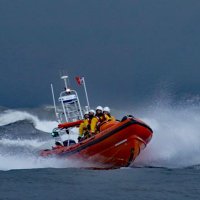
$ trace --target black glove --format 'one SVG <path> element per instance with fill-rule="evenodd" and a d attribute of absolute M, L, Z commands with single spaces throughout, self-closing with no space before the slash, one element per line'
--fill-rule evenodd
<path fill-rule="evenodd" d="M 82 138 L 80 135 L 77 139 L 78 139 L 78 142 L 80 142 Z"/>

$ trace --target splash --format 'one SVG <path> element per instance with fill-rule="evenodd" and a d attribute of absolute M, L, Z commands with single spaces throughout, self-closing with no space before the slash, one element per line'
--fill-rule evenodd
<path fill-rule="evenodd" d="M 194 166 L 200 164 L 200 120 L 200 110 L 199 104 L 191 105 L 190 104 L 173 106 L 165 102 L 160 101 L 159 104 L 153 105 L 143 110 L 139 107 L 137 113 L 133 112 L 135 116 L 141 119 L 145 122 L 150 125 L 154 132 L 153 138 L 146 148 L 144 149 L 136 160 L 133 166 L 148 166 L 155 167 L 178 168 Z M 51 148 L 54 142 L 53 139 L 46 140 L 40 138 L 32 139 L 24 139 L 22 138 L 18 139 L 2 138 L 0 141 L 0 170 L 18 169 L 37 168 L 42 168 L 51 167 L 56 168 L 79 167 L 84 165 L 73 161 L 69 161 L 68 159 L 52 158 L 43 158 L 39 157 L 39 150 L 47 148 Z M 2 113 L 0 116 L 0 126 L 7 125 L 22 120 L 28 120 L 33 123 L 36 129 L 49 132 L 57 125 L 57 122 L 45 120 L 40 120 L 38 117 L 27 112 L 10 110 Z M 72 139 L 77 138 L 77 130 L 73 129 Z M 124 111 L 122 112 L 130 114 L 130 108 L 128 112 Z"/>
<path fill-rule="evenodd" d="M 43 138 L 40 133 L 39 135 L 35 134 L 34 138 L 26 139 L 28 138 L 24 138 L 22 133 L 19 138 L 9 138 L 2 136 L 0 140 L 0 170 L 22 169 L 43 168 L 58 168 L 75 167 L 79 167 L 87 165 L 79 161 L 74 161 L 67 159 L 63 159 L 55 157 L 47 158 L 43 158 L 39 156 L 40 150 L 45 149 L 51 148 L 54 144 L 54 139 L 50 137 L 47 140 L 47 137 Z M 36 116 L 24 111 L 6 110 L 0 116 L 0 126 L 3 126 L 15 123 L 16 122 L 26 120 L 32 123 L 36 129 L 45 132 L 51 132 L 53 128 L 57 126 L 57 122 L 53 121 L 41 120 Z M 73 128 L 71 131 L 70 139 L 77 140 L 77 128 Z M 69 139 L 69 137 L 66 133 L 65 135 L 61 136 L 62 140 Z M 29 135 L 29 130 L 25 128 L 24 132 Z M 13 128 L 13 132 L 15 131 Z"/>
<path fill-rule="evenodd" d="M 135 163 L 137 165 L 159 167 L 175 168 L 186 167 L 192 166 L 200 164 L 200 111 L 199 106 L 191 105 L 184 105 L 172 106 L 165 104 L 158 104 L 160 105 L 153 106 L 146 112 L 141 114 L 143 115 L 142 119 L 151 126 L 154 131 L 153 137 L 151 141 L 147 147 L 141 154 L 138 158 Z"/>
<path fill-rule="evenodd" d="M 53 128 L 57 126 L 59 124 L 55 121 L 49 121 L 41 120 L 36 116 L 24 111 L 6 110 L 0 116 L 0 126 L 2 126 L 14 123 L 18 121 L 27 120 L 31 122 L 35 127 L 35 128 L 44 132 L 51 132 Z"/>
<path fill-rule="evenodd" d="M 49 148 L 54 145 L 54 141 L 55 140 L 51 139 L 47 141 L 42 141 L 38 139 L 29 139 L 31 140 L 22 139 L 12 140 L 4 138 L 0 140 L 0 170 L 7 171 L 7 170 L 16 169 L 24 169 L 45 168 L 71 168 L 90 167 L 90 163 L 85 163 L 79 160 L 72 160 L 64 158 L 54 157 L 47 157 L 49 158 L 40 157 L 39 154 L 40 150 L 44 149 Z"/>

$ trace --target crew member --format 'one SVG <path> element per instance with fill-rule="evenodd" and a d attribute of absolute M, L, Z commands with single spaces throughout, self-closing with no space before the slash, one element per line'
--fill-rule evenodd
<path fill-rule="evenodd" d="M 82 123 L 80 124 L 79 129 L 79 134 L 78 141 L 79 141 L 83 138 L 85 133 L 87 130 L 88 122 L 89 118 L 89 114 L 90 113 L 86 112 L 84 114 L 84 119 Z"/>
<path fill-rule="evenodd" d="M 78 141 L 81 141 L 82 140 L 90 137 L 89 133 L 90 129 L 90 125 L 93 118 L 95 114 L 95 111 L 94 110 L 90 110 L 88 114 L 88 112 L 85 113 L 84 118 L 85 118 L 83 122 L 80 125 L 79 130 L 79 134 Z"/>
<path fill-rule="evenodd" d="M 114 116 L 111 115 L 110 108 L 108 107 L 104 107 L 103 110 L 103 112 L 105 116 L 107 121 L 115 121 L 116 120 Z"/>
<path fill-rule="evenodd" d="M 95 117 L 92 118 L 91 123 L 91 127 L 90 134 L 93 135 L 99 132 L 100 126 L 102 122 L 106 121 L 106 118 L 104 114 L 103 113 L 103 108 L 101 106 L 97 106 L 96 110 L 96 114 Z"/>
<path fill-rule="evenodd" d="M 91 124 L 92 120 L 95 116 L 95 111 L 94 110 L 90 110 L 89 112 L 89 116 L 88 120 L 87 129 L 84 136 L 85 139 L 89 138 L 91 135 L 90 133 L 91 129 Z"/>

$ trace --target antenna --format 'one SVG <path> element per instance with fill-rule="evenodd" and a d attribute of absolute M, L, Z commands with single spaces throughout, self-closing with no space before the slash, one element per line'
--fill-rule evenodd
<path fill-rule="evenodd" d="M 53 101 L 55 114 L 58 122 L 60 123 L 60 118 L 59 118 L 56 105 L 54 91 L 53 85 L 51 82 L 51 88 Z"/>
<path fill-rule="evenodd" d="M 85 81 L 84 77 L 82 77 L 83 84 L 86 97 L 86 98 L 88 109 L 90 109 L 90 106 L 87 92 Z"/>
<path fill-rule="evenodd" d="M 66 91 L 68 89 L 67 84 L 67 82 L 68 76 L 63 76 L 60 78 L 64 80 L 65 87 Z"/>

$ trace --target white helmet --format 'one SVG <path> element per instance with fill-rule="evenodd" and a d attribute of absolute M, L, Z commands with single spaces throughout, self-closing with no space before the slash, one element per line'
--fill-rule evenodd
<path fill-rule="evenodd" d="M 103 113 L 103 110 L 102 106 L 98 106 L 97 105 L 96 110 L 101 110 Z"/>
<path fill-rule="evenodd" d="M 90 111 L 89 109 L 89 113 L 91 113 L 95 114 L 95 111 L 91 109 Z"/>
<path fill-rule="evenodd" d="M 103 110 L 104 111 L 108 112 L 109 114 L 110 112 L 110 108 L 108 107 L 104 107 Z"/>

